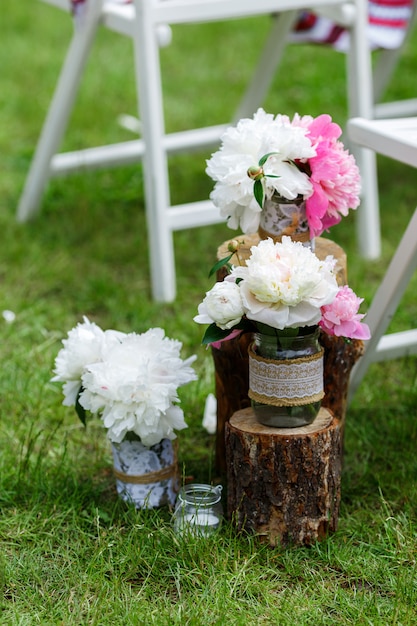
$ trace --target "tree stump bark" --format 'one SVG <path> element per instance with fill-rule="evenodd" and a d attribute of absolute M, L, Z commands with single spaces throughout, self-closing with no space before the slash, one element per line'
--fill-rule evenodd
<path fill-rule="evenodd" d="M 212 353 L 215 369 L 215 393 L 217 401 L 216 455 L 215 460 L 217 471 L 223 476 L 226 472 L 225 443 L 225 424 L 236 411 L 252 406 L 248 396 L 249 384 L 249 364 L 248 347 L 252 340 L 252 334 L 245 334 L 237 338 L 222 343 L 220 348 L 212 348 Z"/>
<path fill-rule="evenodd" d="M 346 413 L 350 374 L 354 365 L 364 352 L 364 342 L 361 340 L 346 340 L 340 337 L 330 336 L 325 333 L 321 333 L 320 338 L 320 342 L 324 350 L 324 385 L 325 395 L 322 401 L 322 406 L 329 408 L 341 421 L 342 429 L 344 428 Z"/>
<path fill-rule="evenodd" d="M 270 428 L 258 423 L 251 409 L 247 408 L 235 413 L 225 425 L 228 494 L 227 503 L 227 514 L 239 529 L 254 533 L 263 541 L 272 546 L 281 545 L 309 545 L 322 539 L 337 528 L 340 500 L 341 476 L 341 429 L 340 420 L 333 416 L 328 409 L 322 408 L 313 424 L 295 429 Z"/>

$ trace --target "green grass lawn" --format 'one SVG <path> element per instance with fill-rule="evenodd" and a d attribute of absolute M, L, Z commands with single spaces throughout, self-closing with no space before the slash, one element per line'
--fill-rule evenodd
<path fill-rule="evenodd" d="M 169 510 L 137 511 L 117 500 L 109 446 L 98 420 L 83 428 L 73 411 L 62 406 L 61 386 L 50 382 L 54 360 L 63 337 L 85 314 L 104 328 L 142 332 L 155 325 L 165 328 L 167 335 L 183 342 L 183 356 L 199 355 L 195 365 L 200 379 L 179 390 L 189 428 L 179 434 L 181 473 L 198 482 L 215 482 L 214 439 L 201 425 L 206 395 L 215 389 L 212 356 L 201 346 L 202 328 L 191 320 L 204 293 L 212 285 L 207 275 L 219 244 L 234 233 L 222 225 L 185 231 L 175 234 L 178 298 L 171 304 L 154 303 L 150 296 L 148 252 L 140 165 L 52 181 L 37 220 L 21 226 L 15 222 L 16 206 L 72 28 L 69 17 L 39 2 L 5 0 L 0 28 L 0 149 L 2 157 L 0 227 L 3 233 L 0 257 L 0 311 L 11 310 L 17 315 L 13 324 L 0 317 L 0 543 L 0 624 L 133 625 L 314 625 L 411 625 L 417 623 L 417 460 L 417 363 L 415 357 L 371 366 L 347 413 L 339 531 L 311 548 L 267 548 L 252 537 L 240 535 L 227 522 L 217 537 L 201 540 L 179 541 L 172 532 Z M 173 44 L 162 51 L 166 82 L 167 127 L 172 130 L 230 120 L 253 65 L 268 19 L 256 19 L 242 22 L 175 28 Z M 130 43 L 109 33 L 100 33 L 65 139 L 65 149 L 130 138 L 115 122 L 119 113 L 136 113 Z M 270 113 L 329 114 L 343 126 L 346 117 L 343 56 L 323 48 L 300 46 L 289 49 L 264 105 Z M 330 235 L 348 254 L 349 283 L 368 306 L 416 202 L 415 170 L 379 159 L 383 248 L 381 260 L 368 263 L 357 254 L 354 214 L 349 216 Z M 176 157 L 171 164 L 173 202 L 206 198 L 213 185 L 204 172 L 206 154 Z M 387 97 L 415 96 L 412 76 L 417 60 L 415 35 Z M 392 331 L 414 327 L 417 321 L 416 281 L 414 277 L 392 324 Z"/>

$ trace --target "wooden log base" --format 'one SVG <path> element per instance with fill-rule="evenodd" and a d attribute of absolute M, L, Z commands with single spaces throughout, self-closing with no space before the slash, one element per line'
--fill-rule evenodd
<path fill-rule="evenodd" d="M 337 528 L 340 501 L 341 481 L 341 423 L 327 408 L 321 408 L 316 420 L 310 425 L 293 429 L 281 429 L 268 427 L 258 423 L 251 408 L 247 408 L 234 413 L 225 426 L 227 478 L 228 487 L 227 514 L 239 530 L 245 530 L 256 534 L 260 540 L 272 546 L 281 545 L 309 545 L 322 539 Z"/>

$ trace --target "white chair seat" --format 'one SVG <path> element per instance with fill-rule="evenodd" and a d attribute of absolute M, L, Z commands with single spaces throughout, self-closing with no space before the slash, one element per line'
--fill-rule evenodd
<path fill-rule="evenodd" d="M 352 141 L 398 161 L 407 164 L 417 167 L 417 117 L 411 117 L 407 118 L 387 119 L 370 120 L 358 119 L 350 120 L 348 125 L 350 138 Z"/>

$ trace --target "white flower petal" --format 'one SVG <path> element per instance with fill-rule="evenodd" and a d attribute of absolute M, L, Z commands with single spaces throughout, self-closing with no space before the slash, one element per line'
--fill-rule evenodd
<path fill-rule="evenodd" d="M 209 393 L 206 399 L 205 405 L 202 425 L 205 430 L 210 434 L 215 434 L 217 429 L 217 402 L 216 398 L 213 393 Z"/>

